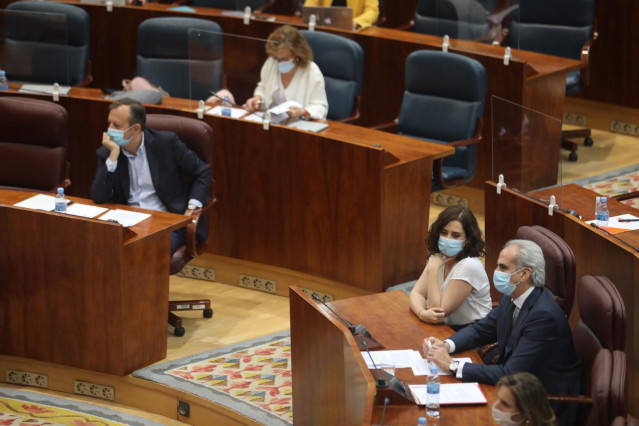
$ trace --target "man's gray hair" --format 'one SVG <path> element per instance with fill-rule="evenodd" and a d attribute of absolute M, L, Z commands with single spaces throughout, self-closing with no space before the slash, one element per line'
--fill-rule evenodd
<path fill-rule="evenodd" d="M 514 245 L 518 246 L 518 250 L 516 254 L 516 270 L 520 270 L 525 267 L 531 268 L 531 273 L 530 284 L 535 287 L 543 287 L 545 283 L 545 260 L 541 248 L 535 243 L 529 240 L 519 240 L 515 239 L 507 242 L 505 246 L 506 247 Z"/>

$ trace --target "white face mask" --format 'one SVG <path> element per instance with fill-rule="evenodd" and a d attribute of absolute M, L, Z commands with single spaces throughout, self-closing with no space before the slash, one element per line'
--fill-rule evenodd
<path fill-rule="evenodd" d="M 522 421 L 513 420 L 513 417 L 519 415 L 519 412 L 505 412 L 500 410 L 496 407 L 497 401 L 492 407 L 492 414 L 494 421 L 501 426 L 511 426 L 518 425 L 522 424 Z"/>

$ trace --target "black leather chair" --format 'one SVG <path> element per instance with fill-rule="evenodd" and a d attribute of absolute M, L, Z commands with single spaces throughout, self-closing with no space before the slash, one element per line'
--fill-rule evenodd
<path fill-rule="evenodd" d="M 214 140 L 212 128 L 203 121 L 195 119 L 170 115 L 154 114 L 147 114 L 146 127 L 158 130 L 163 130 L 175 132 L 183 143 L 198 155 L 204 162 L 213 168 L 213 148 Z M 214 186 L 212 181 L 211 186 L 209 203 L 193 213 L 191 222 L 187 227 L 187 239 L 185 245 L 181 246 L 171 257 L 170 274 L 178 274 L 188 262 L 205 251 L 209 237 L 206 228 L 208 224 L 207 218 L 213 205 L 217 202 L 214 193 Z M 203 316 L 209 318 L 213 315 L 213 311 L 210 307 L 211 303 L 209 299 L 169 301 L 168 321 L 174 328 L 174 334 L 179 337 L 185 335 L 185 330 L 182 325 L 182 319 L 170 311 L 203 310 Z M 198 235 L 206 235 L 205 239 L 198 239 Z"/>
<path fill-rule="evenodd" d="M 252 12 L 260 13 L 264 11 L 274 4 L 274 0 L 191 0 L 190 5 L 197 7 L 206 7 L 219 9 L 236 10 L 243 10 L 248 6 L 250 7 Z"/>
<path fill-rule="evenodd" d="M 92 82 L 89 58 L 90 30 L 89 14 L 77 6 L 47 1 L 21 1 L 8 5 L 4 14 L 4 37 L 2 61 L 2 67 L 6 72 L 9 81 L 45 84 L 57 83 L 70 86 L 86 86 Z"/>
<path fill-rule="evenodd" d="M 222 88 L 223 66 L 223 37 L 221 27 L 214 22 L 195 18 L 167 17 L 165 18 L 151 18 L 142 22 L 138 28 L 137 51 L 137 75 L 145 78 L 154 85 L 159 86 L 172 96 L 191 99 L 204 100 L 211 96 L 211 91 L 216 92 Z"/>
<path fill-rule="evenodd" d="M 617 289 L 606 277 L 584 276 L 579 282 L 578 305 L 581 318 L 572 332 L 577 352 L 581 359 L 584 372 L 584 396 L 549 395 L 551 401 L 575 403 L 583 404 L 579 424 L 590 426 L 611 424 L 617 416 L 625 417 L 627 413 L 626 398 L 626 355 L 624 351 L 626 313 L 625 306 Z"/>
<path fill-rule="evenodd" d="M 324 32 L 303 30 L 302 33 L 313 50 L 314 61 L 321 70 L 325 80 L 325 86 L 329 107 L 327 116 L 328 120 L 349 122 L 355 120 L 360 116 L 359 108 L 361 100 L 361 92 L 363 76 L 364 56 L 363 50 L 358 43 L 347 38 Z"/>
<path fill-rule="evenodd" d="M 581 61 L 581 68 L 568 74 L 566 84 L 566 95 L 577 94 L 583 87 L 589 84 L 590 76 L 590 69 L 589 65 L 591 45 L 598 36 L 595 26 L 594 10 L 595 6 L 595 0 L 563 0 L 558 2 L 551 0 L 521 0 L 519 9 L 513 12 L 509 25 L 508 45 L 525 50 L 574 59 Z M 584 144 L 590 147 L 593 143 L 590 128 L 562 132 L 562 147 L 570 150 L 569 160 L 577 161 L 577 144 L 566 139 L 571 138 L 584 138 Z"/>
<path fill-rule="evenodd" d="M 435 160 L 431 192 L 462 185 L 470 181 L 475 173 L 477 157 L 477 144 L 481 139 L 482 118 L 486 89 L 486 71 L 478 61 L 461 55 L 438 51 L 422 50 L 411 53 L 406 59 L 405 72 L 405 90 L 397 123 L 397 134 L 455 147 L 455 154 L 442 160 Z"/>
<path fill-rule="evenodd" d="M 65 108 L 53 102 L 22 97 L 0 96 L 0 186 L 7 187 L 43 191 L 54 191 L 58 187 L 68 187 L 70 183 L 69 177 L 68 148 L 69 117 Z"/>

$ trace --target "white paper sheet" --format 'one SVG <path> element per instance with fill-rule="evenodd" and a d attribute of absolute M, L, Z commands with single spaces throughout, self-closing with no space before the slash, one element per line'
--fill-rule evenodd
<path fill-rule="evenodd" d="M 258 123 L 262 123 L 263 121 L 263 113 L 252 113 L 248 115 L 243 117 L 244 120 L 258 122 Z"/>
<path fill-rule="evenodd" d="M 13 205 L 20 207 L 39 210 L 49 211 L 53 211 L 55 208 L 55 197 L 53 196 L 42 194 L 38 194 Z M 67 204 L 69 201 L 67 199 Z"/>
<path fill-rule="evenodd" d="M 421 358 L 418 352 L 419 360 L 413 364 L 412 368 L 414 376 L 427 376 L 429 373 L 429 365 L 428 360 Z M 449 370 L 445 370 L 438 368 L 439 375 L 453 375 Z M 452 359 L 461 362 L 471 362 L 471 359 L 468 357 L 463 357 L 461 358 L 454 358 Z"/>
<path fill-rule="evenodd" d="M 406 368 L 411 367 L 414 359 L 413 352 L 417 352 L 412 350 L 391 350 L 387 351 L 372 351 L 370 352 L 376 365 L 384 364 L 389 365 L 393 365 L 397 368 Z M 363 351 L 361 353 L 368 367 L 372 369 L 374 366 L 367 352 Z"/>
<path fill-rule="evenodd" d="M 23 84 L 19 91 L 23 93 L 34 93 L 53 94 L 53 85 L 37 84 Z M 63 95 L 67 95 L 70 90 L 70 86 L 65 86 L 59 85 L 59 94 Z"/>
<path fill-rule="evenodd" d="M 145 213 L 116 209 L 115 210 L 111 210 L 106 213 L 97 219 L 108 221 L 115 221 L 121 224 L 126 227 L 132 226 L 146 219 L 152 215 Z"/>
<path fill-rule="evenodd" d="M 74 203 L 67 206 L 67 214 L 83 217 L 89 218 L 93 218 L 103 213 L 108 210 L 108 208 L 89 205 L 82 204 L 78 203 Z"/>
<path fill-rule="evenodd" d="M 294 106 L 302 109 L 302 105 L 294 101 L 287 101 L 274 107 L 268 110 L 267 112 L 270 113 L 271 121 L 276 124 L 281 123 L 289 118 L 288 113 L 290 107 Z"/>
<path fill-rule="evenodd" d="M 486 404 L 487 400 L 478 383 L 448 383 L 440 385 L 440 405 L 461 404 Z M 420 405 L 426 405 L 426 385 L 408 385 L 416 402 Z"/>
<path fill-rule="evenodd" d="M 329 127 L 327 123 L 299 120 L 289 124 L 289 127 L 297 128 L 298 129 L 317 133 Z"/>

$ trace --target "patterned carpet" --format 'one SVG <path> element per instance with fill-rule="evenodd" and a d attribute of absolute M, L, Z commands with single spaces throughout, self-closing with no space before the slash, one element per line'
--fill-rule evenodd
<path fill-rule="evenodd" d="M 287 331 L 192 356 L 152 366 L 134 372 L 133 376 L 164 384 L 191 393 L 221 405 L 265 425 L 292 425 L 292 403 L 290 353 L 290 335 Z"/>
<path fill-rule="evenodd" d="M 633 171 L 628 173 L 624 173 L 617 176 L 609 177 L 605 177 L 601 180 L 583 184 L 582 186 L 600 194 L 611 197 L 617 195 L 625 194 L 639 191 L 639 171 Z M 639 208 L 639 197 L 622 201 L 622 202 L 636 208 Z"/>
<path fill-rule="evenodd" d="M 140 426 L 161 426 L 161 424 L 149 420 L 105 408 L 63 398 L 17 389 L 0 387 L 0 425 L 5 426 L 51 425 L 90 426 L 96 425 L 107 426 L 123 425 Z"/>

